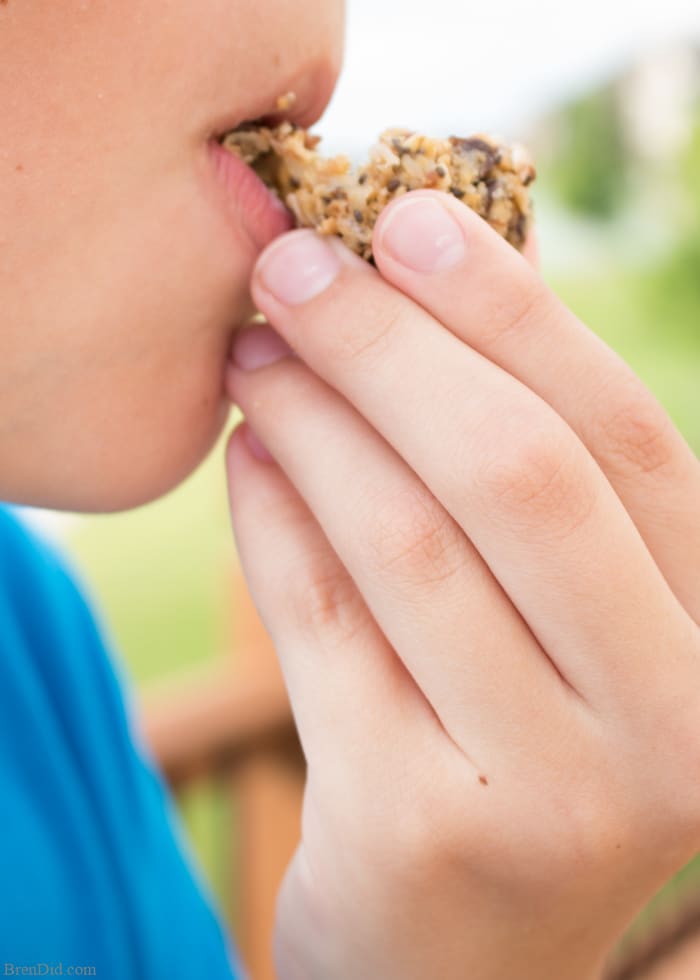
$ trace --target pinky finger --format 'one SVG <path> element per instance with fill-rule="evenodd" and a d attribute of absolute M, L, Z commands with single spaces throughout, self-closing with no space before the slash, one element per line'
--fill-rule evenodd
<path fill-rule="evenodd" d="M 226 457 L 232 522 L 241 564 L 257 611 L 276 648 L 290 696 L 300 737 L 310 769 L 321 765 L 326 774 L 348 773 L 347 766 L 366 779 L 369 767 L 384 767 L 391 752 L 406 753 L 410 730 L 424 747 L 429 742 L 428 729 L 436 736 L 440 730 L 435 715 L 374 620 L 356 586 L 313 515 L 283 471 L 258 444 L 247 423 L 240 424 L 230 438 Z"/>

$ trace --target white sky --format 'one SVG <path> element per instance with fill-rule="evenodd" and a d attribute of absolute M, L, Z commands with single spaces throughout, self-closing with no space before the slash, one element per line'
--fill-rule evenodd
<path fill-rule="evenodd" d="M 338 91 L 319 130 L 327 151 L 363 154 L 381 130 L 390 125 L 404 125 L 439 135 L 484 130 L 516 139 L 537 112 L 616 69 L 631 57 L 673 39 L 700 39 L 700 0 L 544 0 L 348 0 L 348 29 L 345 67 Z"/>

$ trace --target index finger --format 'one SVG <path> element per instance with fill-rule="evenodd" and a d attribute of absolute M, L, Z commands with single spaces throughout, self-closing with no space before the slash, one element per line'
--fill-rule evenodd
<path fill-rule="evenodd" d="M 537 393 L 570 425 L 593 455 L 628 511 L 669 584 L 691 615 L 700 623 L 700 596 L 695 584 L 700 578 L 700 523 L 697 518 L 697 501 L 700 497 L 700 465 L 665 411 L 628 365 L 560 301 L 520 255 L 467 207 L 445 193 L 417 191 L 400 199 L 381 214 L 376 227 L 373 245 L 376 263 L 384 278 L 405 292 L 466 343 Z M 417 246 L 431 234 L 428 221 L 416 214 L 426 204 L 433 208 L 433 220 L 452 224 L 464 238 L 465 260 L 433 274 L 409 266 L 417 260 Z M 531 263 L 535 255 L 535 241 L 528 241 L 526 257 Z"/>
<path fill-rule="evenodd" d="M 681 611 L 623 508 L 588 452 L 560 417 L 528 388 L 478 353 L 336 241 L 327 241 L 309 231 L 295 231 L 276 241 L 260 258 L 253 283 L 253 296 L 262 312 L 312 369 L 346 397 L 404 459 L 470 538 L 541 644 L 572 686 L 592 700 L 624 675 L 626 685 L 641 672 L 647 685 L 659 674 L 654 624 L 670 629 Z"/>

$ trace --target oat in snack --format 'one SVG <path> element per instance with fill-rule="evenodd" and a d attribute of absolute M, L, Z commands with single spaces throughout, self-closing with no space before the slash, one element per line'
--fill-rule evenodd
<path fill-rule="evenodd" d="M 383 131 L 366 164 L 356 169 L 345 155 L 324 159 L 316 149 L 321 138 L 285 120 L 277 126 L 249 123 L 223 136 L 222 145 L 251 165 L 294 214 L 298 226 L 315 228 L 323 234 L 338 236 L 361 257 L 372 260 L 371 236 L 379 214 L 391 200 L 415 189 L 430 188 L 451 193 L 485 219 L 500 234 L 519 250 L 525 243 L 533 211 L 528 188 L 535 178 L 535 170 L 526 151 L 518 145 L 511 146 L 484 134 L 468 137 L 431 138 L 401 127 Z M 295 102 L 293 92 L 279 98 L 278 109 L 286 112 Z"/>

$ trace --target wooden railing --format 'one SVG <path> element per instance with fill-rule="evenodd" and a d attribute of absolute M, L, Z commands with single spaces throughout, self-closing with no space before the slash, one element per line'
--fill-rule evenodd
<path fill-rule="evenodd" d="M 230 848 L 223 849 L 230 866 L 224 869 L 237 899 L 224 908 L 252 980 L 276 980 L 271 951 L 276 895 L 299 838 L 305 767 L 285 689 L 270 640 L 257 615 L 240 573 L 233 586 L 236 627 L 235 654 L 223 657 L 210 666 L 158 685 L 143 696 L 145 736 L 176 795 L 180 798 L 201 779 L 213 782 L 221 793 L 235 796 L 236 823 L 223 830 L 225 836 L 243 841 L 234 856 Z M 631 930 L 611 956 L 604 980 L 697 980 L 700 976 L 700 870 L 688 878 L 683 889 L 667 892 L 662 912 L 648 926 Z"/>
<path fill-rule="evenodd" d="M 239 574 L 234 582 L 232 607 L 235 611 L 235 652 L 215 660 L 214 665 L 173 678 L 143 693 L 142 714 L 145 736 L 176 796 L 182 799 L 190 787 L 206 781 L 214 783 L 219 793 L 235 798 L 235 823 L 223 832 L 244 842 L 242 848 L 223 847 L 223 859 L 231 866 L 222 869 L 236 898 L 223 909 L 252 980 L 275 980 L 271 949 L 276 896 L 286 868 L 298 842 L 305 769 L 288 700 L 272 645 Z"/>

